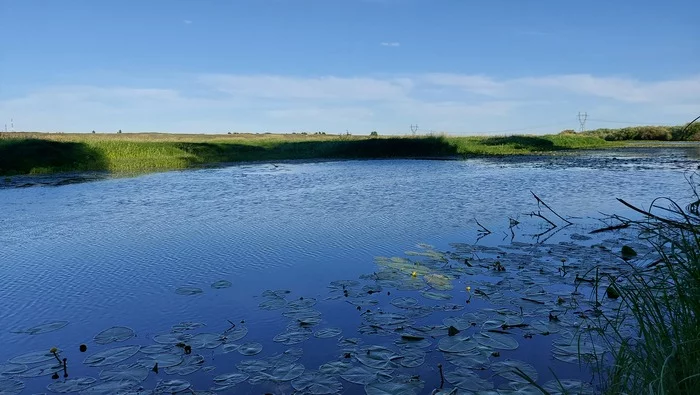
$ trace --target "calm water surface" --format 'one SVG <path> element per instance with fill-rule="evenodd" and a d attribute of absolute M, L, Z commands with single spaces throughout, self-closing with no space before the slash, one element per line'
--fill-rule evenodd
<path fill-rule="evenodd" d="M 132 327 L 137 336 L 123 344 L 152 344 L 151 338 L 181 321 L 205 322 L 207 332 L 221 332 L 244 319 L 250 331 L 243 341 L 260 342 L 265 348 L 256 358 L 214 349 L 201 353 L 215 370 L 184 377 L 202 389 L 210 389 L 212 377 L 233 371 L 240 360 L 265 357 L 290 348 L 270 340 L 286 328 L 289 319 L 276 311 L 260 311 L 263 290 L 289 289 L 291 299 L 310 296 L 319 300 L 315 308 L 323 313 L 321 327 L 340 327 L 345 337 L 356 337 L 359 320 L 354 306 L 341 301 L 325 301 L 331 280 L 351 279 L 377 270 L 375 256 L 402 256 L 421 242 L 445 252 L 453 242 L 474 243 L 477 231 L 473 218 L 495 232 L 480 243 L 506 245 L 511 239 L 505 238 L 509 217 L 537 223 L 523 215 L 537 209 L 531 190 L 562 214 L 576 218 L 576 231 L 587 232 L 601 212 L 631 215 L 616 201 L 617 197 L 644 206 L 657 196 L 669 196 L 689 203 L 690 190 L 683 176 L 697 168 L 698 148 L 681 149 L 641 150 L 513 160 L 425 161 L 347 161 L 316 163 L 257 164 L 205 170 L 173 172 L 63 186 L 0 190 L 0 343 L 7 358 L 32 351 L 61 347 L 71 363 L 71 376 L 97 376 L 100 370 L 79 364 L 91 352 L 109 348 L 92 343 L 93 335 L 114 325 Z M 300 344 L 305 353 L 300 361 L 308 371 L 337 358 L 336 339 L 312 339 Z M 523 342 L 514 355 L 535 365 L 543 382 L 552 378 L 546 367 L 559 364 L 539 348 L 539 342 Z M 64 329 L 38 335 L 18 334 L 12 331 L 58 320 L 70 322 Z M 427 363 L 413 370 L 427 382 L 421 393 L 429 393 L 439 380 L 434 364 Z M 43 392 L 51 377 L 25 379 L 25 393 Z M 199 287 L 205 292 L 191 296 L 176 295 L 175 290 L 183 286 Z M 266 392 L 292 393 L 289 383 L 264 387 Z M 152 389 L 160 379 L 174 378 L 153 374 L 141 385 Z M 363 387 L 343 381 L 344 393 L 363 393 Z M 260 393 L 261 389 L 242 383 L 234 393 Z M 395 291 L 392 296 L 378 295 L 382 307 L 396 296 L 417 294 Z M 231 288 L 213 289 L 209 285 L 218 280 L 230 280 Z M 525 231 L 517 233 L 515 241 L 533 242 Z M 90 348 L 85 355 L 76 350 L 82 342 Z M 383 336 L 375 345 L 394 341 Z M 463 304 L 462 295 L 449 302 Z M 478 303 L 468 306 L 467 312 L 480 307 Z"/>

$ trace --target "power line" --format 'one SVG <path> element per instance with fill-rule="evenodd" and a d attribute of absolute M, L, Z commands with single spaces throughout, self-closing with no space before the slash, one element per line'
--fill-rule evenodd
<path fill-rule="evenodd" d="M 416 136 L 415 135 L 419 127 L 417 123 L 416 125 L 411 124 L 410 127 L 410 131 L 411 129 L 412 135 Z"/>

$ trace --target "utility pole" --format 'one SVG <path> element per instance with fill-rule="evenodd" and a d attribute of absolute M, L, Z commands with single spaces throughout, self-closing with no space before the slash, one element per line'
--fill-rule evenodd
<path fill-rule="evenodd" d="M 583 113 L 579 112 L 578 114 L 578 118 L 580 125 L 580 132 L 583 132 L 585 129 L 585 124 L 588 116 L 586 111 Z"/>
<path fill-rule="evenodd" d="M 414 125 L 412 124 L 411 123 L 410 128 L 411 132 L 414 137 L 418 129 L 418 124 Z"/>

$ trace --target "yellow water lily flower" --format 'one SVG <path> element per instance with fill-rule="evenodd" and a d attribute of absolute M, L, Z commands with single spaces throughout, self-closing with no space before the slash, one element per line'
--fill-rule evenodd
<path fill-rule="evenodd" d="M 415 271 L 413 271 L 411 275 L 413 276 L 411 277 L 416 277 L 417 276 L 417 272 Z"/>
<path fill-rule="evenodd" d="M 466 289 L 468 292 L 472 289 L 471 288 L 470 286 L 467 286 Z"/>
<path fill-rule="evenodd" d="M 54 354 L 57 353 L 58 349 L 55 347 L 54 347 L 50 349 L 50 353 Z"/>

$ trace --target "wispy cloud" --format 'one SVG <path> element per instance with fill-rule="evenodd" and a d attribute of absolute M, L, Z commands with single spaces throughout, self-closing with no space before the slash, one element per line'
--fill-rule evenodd
<path fill-rule="evenodd" d="M 398 42 L 381 42 L 380 44 L 381 46 L 390 47 L 399 47 L 400 45 L 400 43 Z"/>
<path fill-rule="evenodd" d="M 628 77 L 575 74 L 532 76 L 505 79 L 483 74 L 428 73 L 409 75 L 340 77 L 336 76 L 306 76 L 213 74 L 174 76 L 155 88 L 125 84 L 121 86 L 87 85 L 55 86 L 0 99 L 0 118 L 14 118 L 19 130 L 47 130 L 78 131 L 123 129 L 193 132 L 321 130 L 339 132 L 349 128 L 354 134 L 376 129 L 383 133 L 405 133 L 411 123 L 420 123 L 422 128 L 455 132 L 477 133 L 481 131 L 517 129 L 527 131 L 528 125 L 554 125 L 546 129 L 537 129 L 532 132 L 554 132 L 577 125 L 575 115 L 579 111 L 588 111 L 591 118 L 660 123 L 681 123 L 693 118 L 700 105 L 700 75 L 692 75 L 685 78 L 648 81 Z"/>
<path fill-rule="evenodd" d="M 189 25 L 193 23 L 191 20 L 183 20 L 183 23 L 187 25 Z"/>

